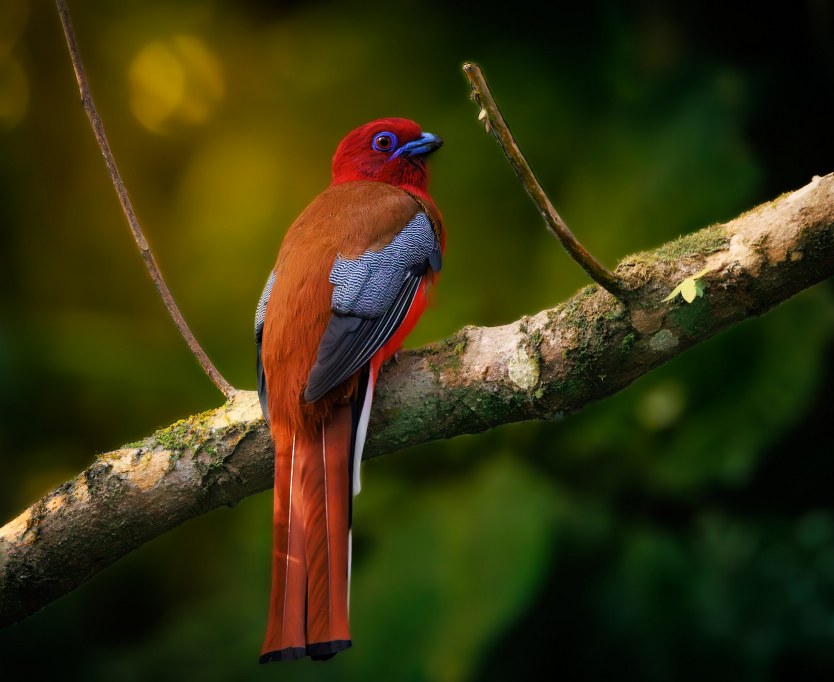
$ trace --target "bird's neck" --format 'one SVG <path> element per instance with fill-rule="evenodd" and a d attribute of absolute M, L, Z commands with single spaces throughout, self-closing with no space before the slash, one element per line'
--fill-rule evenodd
<path fill-rule="evenodd" d="M 331 183 L 331 187 L 333 186 L 350 182 L 364 181 L 379 182 L 390 185 L 416 196 L 424 200 L 434 207 L 434 203 L 429 194 L 425 183 L 397 182 L 393 182 L 386 180 L 381 180 L 360 176 L 354 177 L 343 177 Z"/>
<path fill-rule="evenodd" d="M 427 188 L 423 185 L 415 185 L 403 183 L 395 185 L 397 187 L 413 195 L 415 195 L 425 200 L 434 206 L 433 201 L 428 193 Z"/>
<path fill-rule="evenodd" d="M 381 168 L 366 168 L 361 165 L 348 168 L 335 168 L 332 185 L 353 181 L 368 181 L 383 182 L 418 196 L 430 202 L 432 201 L 428 192 L 428 173 L 424 162 L 408 162 L 404 160 L 399 163 L 387 164 Z"/>

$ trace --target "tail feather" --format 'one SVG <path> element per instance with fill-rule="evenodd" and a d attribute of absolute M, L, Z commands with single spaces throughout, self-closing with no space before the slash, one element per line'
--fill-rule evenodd
<path fill-rule="evenodd" d="M 327 658 L 351 645 L 348 616 L 350 486 L 349 474 L 353 428 L 350 405 L 338 408 L 314 435 L 297 433 L 292 440 L 276 438 L 275 496 L 273 578 L 268 627 L 260 662 L 298 658 L 309 655 L 315 658 Z"/>
<path fill-rule="evenodd" d="M 358 495 L 361 490 L 360 465 L 366 439 L 369 419 L 376 379 L 376 371 L 372 368 L 366 380 L 365 394 L 355 426 L 355 435 L 352 456 L 352 479 L 351 488 L 353 497 Z"/>
<path fill-rule="evenodd" d="M 274 660 L 292 660 L 306 655 L 305 625 L 307 572 L 302 517 L 303 501 L 299 482 L 301 465 L 296 438 L 286 439 L 276 438 L 273 530 L 272 585 L 269 609 L 269 621 L 261 659 L 262 663 Z"/>

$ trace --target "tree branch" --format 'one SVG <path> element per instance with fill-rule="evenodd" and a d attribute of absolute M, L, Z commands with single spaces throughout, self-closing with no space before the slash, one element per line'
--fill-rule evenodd
<path fill-rule="evenodd" d="M 571 257 L 583 268 L 590 278 L 617 298 L 625 302 L 630 300 L 634 294 L 624 284 L 623 280 L 603 266 L 576 238 L 558 213 L 541 186 L 514 138 L 502 114 L 495 101 L 485 78 L 479 66 L 473 63 L 465 63 L 463 70 L 472 88 L 472 97 L 480 107 L 479 120 L 483 121 L 486 132 L 493 134 L 522 185 L 541 214 L 549 231 L 556 237 Z"/>
<path fill-rule="evenodd" d="M 498 328 L 466 327 L 447 340 L 401 355 L 400 362 L 385 369 L 377 392 L 365 457 L 370 458 L 427 441 L 483 431 L 496 425 L 533 419 L 552 420 L 622 390 L 638 377 L 733 324 L 761 314 L 805 288 L 834 275 L 834 174 L 830 174 L 722 225 L 714 225 L 656 249 L 626 258 L 616 273 L 636 295 L 628 308 L 596 287 L 587 287 L 559 306 Z M 74 588 L 123 555 L 190 518 L 272 486 L 272 445 L 255 392 L 238 392 L 225 406 L 183 420 L 141 441 L 98 457 L 88 469 L 48 494 L 0 530 L 0 626 L 19 620 Z M 689 305 L 678 298 L 667 304 L 662 299 L 684 279 L 706 269 L 700 278 L 705 294 Z"/>
<path fill-rule="evenodd" d="M 164 279 L 142 230 L 119 171 L 91 93 L 85 71 L 81 59 L 77 41 L 65 0 L 56 0 L 57 7 L 77 81 L 83 105 L 121 206 L 139 250 L 154 283 L 175 325 L 203 369 L 220 391 L 229 399 L 235 391 L 211 361 L 194 336 L 177 305 Z"/>

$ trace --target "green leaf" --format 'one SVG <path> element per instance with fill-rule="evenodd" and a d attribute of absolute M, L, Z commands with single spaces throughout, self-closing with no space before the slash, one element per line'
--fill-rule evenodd
<path fill-rule="evenodd" d="M 687 303 L 692 303 L 696 297 L 703 297 L 705 289 L 704 284 L 698 280 L 712 269 L 708 267 L 685 279 L 677 286 L 672 291 L 667 297 L 663 299 L 663 303 L 673 300 L 679 293 Z"/>
<path fill-rule="evenodd" d="M 692 277 L 684 279 L 680 286 L 680 292 L 682 296 L 687 303 L 692 303 L 695 299 L 697 295 L 697 289 L 696 282 Z"/>

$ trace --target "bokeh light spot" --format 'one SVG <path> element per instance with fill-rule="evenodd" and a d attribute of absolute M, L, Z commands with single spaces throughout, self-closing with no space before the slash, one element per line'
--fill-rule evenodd
<path fill-rule="evenodd" d="M 217 104 L 222 98 L 225 90 L 221 66 L 219 61 L 201 40 L 192 36 L 178 35 L 166 41 L 153 41 L 142 48 L 131 62 L 128 73 L 132 110 L 138 121 L 147 129 L 156 133 L 169 132 L 172 124 L 181 123 L 192 125 L 204 123 L 212 114 Z"/>
<path fill-rule="evenodd" d="M 163 132 L 163 126 L 179 107 L 183 96 L 185 76 L 181 64 L 170 48 L 156 40 L 142 48 L 131 64 L 129 70 L 129 83 L 131 91 L 131 106 L 134 114 L 141 124 L 153 132 Z"/>
<path fill-rule="evenodd" d="M 675 423 L 684 412 L 686 405 L 686 397 L 683 389 L 677 381 L 667 381 L 649 390 L 638 403 L 636 409 L 636 415 L 639 422 L 648 430 L 660 430 L 668 427 Z"/>
<path fill-rule="evenodd" d="M 208 119 L 217 104 L 224 95 L 224 83 L 220 63 L 201 41 L 190 36 L 181 35 L 174 38 L 174 46 L 178 53 L 186 73 L 186 90 L 178 113 L 183 120 L 190 123 L 201 123 Z"/>

